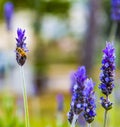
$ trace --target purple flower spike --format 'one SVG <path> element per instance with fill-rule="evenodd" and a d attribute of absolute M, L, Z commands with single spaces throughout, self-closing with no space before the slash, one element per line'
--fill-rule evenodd
<path fill-rule="evenodd" d="M 113 21 L 120 21 L 120 0 L 111 0 L 111 17 Z"/>
<path fill-rule="evenodd" d="M 63 111 L 63 103 L 64 105 L 63 101 L 64 103 L 64 98 L 62 94 L 58 94 L 57 97 L 58 109 L 58 111 L 61 111 L 59 112 Z"/>
<path fill-rule="evenodd" d="M 84 117 L 87 122 L 90 123 L 94 120 L 94 118 L 96 115 L 96 110 L 95 112 L 96 106 L 95 101 L 94 86 L 95 85 L 92 80 L 93 79 L 87 79 L 85 83 L 86 87 L 87 94 L 86 95 L 86 104 L 84 112 Z"/>
<path fill-rule="evenodd" d="M 86 74 L 86 70 L 84 66 L 81 66 L 81 68 L 80 66 L 75 74 L 75 77 L 76 81 L 78 84 L 79 85 L 83 84 L 83 83 L 86 79 L 87 78 Z"/>
<path fill-rule="evenodd" d="M 23 30 L 19 28 L 17 30 L 17 34 L 18 38 L 16 38 L 17 43 L 16 44 L 16 59 L 19 65 L 22 65 L 20 66 L 24 65 L 25 62 L 27 57 L 26 54 L 27 51 L 28 53 L 28 50 L 26 46 L 26 43 L 24 42 L 26 39 L 25 34 L 25 30 Z"/>
<path fill-rule="evenodd" d="M 109 110 L 110 102 L 108 100 L 108 95 L 111 94 L 114 87 L 113 80 L 114 82 L 114 78 L 115 64 L 115 57 L 116 59 L 115 53 L 115 49 L 113 44 L 109 42 L 107 42 L 106 45 L 105 49 L 103 50 L 104 56 L 103 54 L 102 64 L 100 76 L 101 85 L 100 83 L 99 88 L 101 89 L 102 93 L 106 95 L 106 99 L 102 99 L 101 101 L 102 101 L 101 103 L 104 108 L 107 109 L 106 105 L 107 105 Z"/>
<path fill-rule="evenodd" d="M 4 5 L 4 15 L 7 27 L 8 30 L 11 30 L 11 21 L 14 11 L 14 7 L 12 2 L 6 2 Z"/>
<path fill-rule="evenodd" d="M 116 58 L 115 53 L 115 49 L 112 43 L 108 42 L 106 43 L 106 47 L 103 51 L 104 55 L 103 54 L 102 64 L 101 71 L 102 69 L 100 76 L 101 83 L 99 87 L 101 89 L 102 93 L 106 95 L 107 96 L 112 93 L 112 91 L 114 87 L 113 80 L 114 82 L 114 78 L 115 62 L 115 56 Z"/>
<path fill-rule="evenodd" d="M 71 121 L 72 121 L 72 119 L 73 115 L 71 114 L 79 115 L 84 109 L 85 103 L 86 94 L 87 94 L 85 90 L 86 89 L 84 83 L 87 77 L 86 75 L 86 71 L 84 66 L 79 67 L 78 69 L 74 74 L 76 84 L 74 85 L 73 90 L 71 105 L 70 112 L 68 113 L 69 115 L 68 120 Z"/>
<path fill-rule="evenodd" d="M 17 47 L 23 48 L 22 49 L 26 52 L 28 52 L 28 50 L 26 46 L 26 43 L 24 42 L 26 39 L 25 34 L 25 30 L 23 30 L 19 28 L 17 30 L 17 34 L 18 38 L 16 38 L 17 44 L 16 42 Z"/>

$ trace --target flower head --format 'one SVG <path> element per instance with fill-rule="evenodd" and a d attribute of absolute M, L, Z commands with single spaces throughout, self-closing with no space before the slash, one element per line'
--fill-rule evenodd
<path fill-rule="evenodd" d="M 105 49 L 103 50 L 104 56 L 103 54 L 102 64 L 100 76 L 101 84 L 99 86 L 100 90 L 101 88 L 102 93 L 106 95 L 107 96 L 112 93 L 112 91 L 114 87 L 113 80 L 114 82 L 114 78 L 115 62 L 115 56 L 116 58 L 115 53 L 115 49 L 112 43 L 108 42 L 107 41 Z"/>
<path fill-rule="evenodd" d="M 95 85 L 92 80 L 93 79 L 87 79 L 85 83 L 86 87 L 87 94 L 86 95 L 86 104 L 84 112 L 84 117 L 87 122 L 90 123 L 93 121 L 95 116 L 96 116 L 96 112 L 95 109 L 96 107 L 95 100 L 94 85 Z"/>
<path fill-rule="evenodd" d="M 71 105 L 71 110 L 69 114 L 71 114 L 68 116 L 71 116 L 72 113 L 78 115 L 84 110 L 85 104 L 86 91 L 84 90 L 86 89 L 84 83 L 87 77 L 86 75 L 86 71 L 84 66 L 79 67 L 78 69 L 74 74 L 76 84 L 74 85 L 73 90 Z M 70 119 L 71 121 L 72 117 L 70 117 Z"/>
<path fill-rule="evenodd" d="M 26 39 L 25 34 L 25 30 L 23 30 L 19 28 L 17 30 L 17 34 L 18 38 L 16 38 L 17 44 L 16 42 L 17 47 L 19 47 L 23 49 L 24 49 L 25 52 L 28 52 L 28 50 L 26 46 L 26 43 L 24 42 Z"/>
<path fill-rule="evenodd" d="M 111 0 L 111 16 L 112 20 L 116 21 L 120 21 L 120 0 Z"/>
<path fill-rule="evenodd" d="M 26 52 L 28 52 L 28 50 L 26 46 L 26 43 L 24 42 L 26 39 L 25 34 L 25 30 L 23 30 L 19 28 L 17 30 L 17 34 L 18 38 L 16 38 L 17 43 L 16 44 L 16 59 L 19 65 L 21 65 L 21 66 L 25 63 L 26 59 Z"/>
<path fill-rule="evenodd" d="M 112 108 L 112 104 L 108 99 L 108 95 L 111 94 L 114 87 L 114 82 L 113 84 L 114 78 L 114 72 L 116 67 L 115 66 L 115 49 L 113 44 L 109 42 L 107 42 L 106 45 L 105 49 L 103 50 L 104 56 L 103 54 L 102 64 L 100 76 L 100 80 L 101 82 L 99 86 L 99 87 L 104 95 L 106 95 L 106 99 L 105 100 L 102 96 L 101 100 L 101 104 L 105 110 L 108 110 Z"/>
<path fill-rule="evenodd" d="M 11 21 L 14 11 L 14 7 L 12 2 L 6 2 L 4 5 L 4 15 L 7 27 L 8 30 L 12 29 L 11 28 Z"/>
<path fill-rule="evenodd" d="M 87 77 L 86 74 L 86 70 L 84 66 L 80 66 L 82 67 L 79 67 L 75 74 L 75 79 L 78 85 L 81 85 L 79 86 L 83 85 L 83 84 Z"/>
<path fill-rule="evenodd" d="M 110 110 L 112 107 L 112 102 L 111 104 L 110 100 L 106 99 L 102 97 L 100 98 L 102 107 L 106 110 Z"/>

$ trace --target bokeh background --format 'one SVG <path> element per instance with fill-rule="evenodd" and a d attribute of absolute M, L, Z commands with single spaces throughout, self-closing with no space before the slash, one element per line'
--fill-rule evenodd
<path fill-rule="evenodd" d="M 116 29 L 112 27 L 114 23 L 111 19 L 111 5 L 110 0 L 23 0 L 13 0 L 9 1 L 5 0 L 0 0 L 0 70 L 0 127 L 25 127 L 24 120 L 24 112 L 22 92 L 22 83 L 19 71 L 19 67 L 16 61 L 15 55 L 16 39 L 17 35 L 16 32 L 18 27 L 26 30 L 26 42 L 29 49 L 27 60 L 24 66 L 28 99 L 30 122 L 31 127 L 69 127 L 70 125 L 67 119 L 67 113 L 70 108 L 71 94 L 70 90 L 71 86 L 70 74 L 78 68 L 78 66 L 85 65 L 87 71 L 88 77 L 91 77 L 96 84 L 95 89 L 96 93 L 97 115 L 92 125 L 94 127 L 99 127 L 103 126 L 104 109 L 101 107 L 99 98 L 102 96 L 98 87 L 100 82 L 99 79 L 102 55 L 102 49 L 105 47 L 106 41 L 112 41 L 110 37 L 115 36 L 116 58 L 116 67 L 115 88 L 110 98 L 114 104 L 112 109 L 108 115 L 108 127 L 119 127 L 120 107 L 120 88 L 119 84 L 120 76 L 120 53 L 120 35 L 119 28 L 120 24 L 118 22 Z M 8 14 L 12 12 L 8 27 L 6 20 L 5 7 L 6 2 L 11 2 L 13 5 L 13 11 L 9 10 Z M 82 115 L 77 126 L 83 127 L 87 126 Z"/>

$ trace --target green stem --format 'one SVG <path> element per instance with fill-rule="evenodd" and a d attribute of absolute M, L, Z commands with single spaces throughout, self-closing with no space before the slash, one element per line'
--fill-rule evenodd
<path fill-rule="evenodd" d="M 106 127 L 107 115 L 107 110 L 105 110 L 104 119 L 104 127 Z"/>
<path fill-rule="evenodd" d="M 109 39 L 114 42 L 115 40 L 115 36 L 117 28 L 117 23 L 115 22 L 113 22 L 112 27 L 110 33 Z"/>
<path fill-rule="evenodd" d="M 75 127 L 77 119 L 78 119 L 78 115 L 74 114 L 72 122 L 71 127 Z"/>
<path fill-rule="evenodd" d="M 25 81 L 24 70 L 22 66 L 21 65 L 20 70 L 21 74 L 23 83 L 23 90 L 22 88 L 23 92 L 24 105 L 25 117 L 25 123 L 26 127 L 29 127 L 29 117 L 28 108 L 27 97 L 26 88 Z"/>
<path fill-rule="evenodd" d="M 88 127 L 91 127 L 91 124 L 88 123 Z"/>

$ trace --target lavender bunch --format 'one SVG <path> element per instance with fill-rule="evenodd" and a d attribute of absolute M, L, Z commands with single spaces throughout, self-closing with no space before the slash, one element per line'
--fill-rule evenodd
<path fill-rule="evenodd" d="M 22 78 L 23 84 L 23 95 L 24 103 L 25 117 L 25 121 L 26 127 L 29 127 L 29 118 L 28 109 L 27 98 L 26 87 L 25 82 L 25 78 L 24 73 L 23 66 L 26 60 L 27 56 L 26 57 L 26 52 L 28 52 L 28 50 L 26 46 L 25 40 L 26 40 L 25 34 L 25 30 L 23 30 L 19 28 L 17 30 L 17 35 L 18 37 L 16 39 L 17 43 L 16 44 L 16 51 L 15 49 L 16 55 L 16 60 L 17 62 L 20 66 L 20 70 Z"/>
<path fill-rule="evenodd" d="M 79 67 L 77 71 L 74 73 L 76 84 L 74 85 L 72 98 L 70 112 L 68 114 L 68 118 L 69 122 L 73 125 L 71 126 L 74 127 L 80 113 L 84 110 L 85 102 L 86 93 L 85 88 L 86 90 L 84 83 L 87 77 L 86 74 L 86 70 L 84 66 L 80 66 L 82 67 Z"/>
<path fill-rule="evenodd" d="M 114 82 L 113 84 L 114 79 L 115 63 L 115 49 L 113 43 L 107 42 L 106 41 L 106 46 L 104 50 L 103 51 L 104 55 L 103 53 L 102 65 L 101 69 L 100 78 L 101 83 L 100 83 L 99 87 L 102 93 L 107 97 L 103 98 L 105 97 L 101 97 L 101 104 L 104 109 L 105 109 L 105 113 L 104 126 L 105 127 L 106 123 L 106 121 L 107 111 L 111 109 L 112 108 L 112 104 L 109 99 L 108 96 L 111 94 L 114 87 Z"/>
<path fill-rule="evenodd" d="M 87 79 L 85 83 L 87 89 L 85 90 L 87 91 L 86 98 L 86 104 L 83 115 L 84 115 L 85 120 L 90 124 L 94 119 L 95 115 L 96 117 L 96 113 L 95 108 L 96 110 L 95 98 L 94 85 L 95 85 L 92 80 L 93 79 Z"/>
<path fill-rule="evenodd" d="M 7 27 L 8 30 L 11 30 L 11 21 L 13 16 L 14 10 L 14 6 L 12 2 L 6 2 L 4 5 L 4 15 Z"/>

